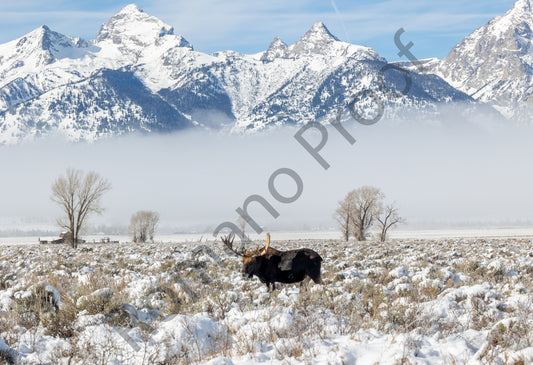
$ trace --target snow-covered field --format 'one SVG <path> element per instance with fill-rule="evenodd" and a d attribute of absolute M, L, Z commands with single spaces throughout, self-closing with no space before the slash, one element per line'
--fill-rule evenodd
<path fill-rule="evenodd" d="M 0 252 L 0 351 L 26 364 L 173 364 L 190 363 L 235 364 L 265 363 L 272 364 L 529 364 L 533 363 L 533 241 L 528 238 L 395 239 L 385 244 L 373 242 L 351 243 L 326 238 L 298 240 L 273 241 L 272 246 L 279 249 L 310 247 L 323 256 L 323 285 L 312 284 L 305 290 L 296 285 L 281 285 L 271 293 L 256 279 L 242 278 L 240 259 L 224 251 L 221 243 L 199 242 L 147 244 L 85 244 L 74 250 L 66 246 L 4 245 Z"/>

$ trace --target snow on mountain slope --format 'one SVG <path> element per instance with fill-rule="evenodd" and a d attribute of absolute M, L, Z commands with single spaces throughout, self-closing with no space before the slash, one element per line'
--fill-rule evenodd
<path fill-rule="evenodd" d="M 18 78 L 23 78 L 29 74 L 34 74 L 43 72 L 51 63 L 66 58 L 76 58 L 84 55 L 87 45 L 82 39 L 73 39 L 50 30 L 47 26 L 42 26 L 22 37 L 16 40 L 0 45 L 0 86 L 3 86 Z M 46 86 L 44 80 L 41 80 L 42 87 Z M 50 80 L 52 83 L 56 80 Z"/>
<path fill-rule="evenodd" d="M 7 84 L 0 88 L 0 110 L 6 110 L 18 104 L 33 98 L 41 94 L 43 92 L 32 83 L 25 80 L 21 78 L 16 78 L 16 79 Z"/>
<path fill-rule="evenodd" d="M 527 121 L 533 121 L 533 110 L 531 106 L 533 99 L 533 51 L 531 47 L 533 36 L 533 9 L 531 0 L 518 0 L 508 12 L 501 16 L 496 17 L 468 36 L 450 51 L 447 57 L 440 63 L 435 72 L 446 80 L 453 86 L 463 91 L 478 100 L 491 104 L 506 116 L 515 119 Z"/>
<path fill-rule="evenodd" d="M 103 69 L 83 81 L 67 84 L 49 91 L 31 103 L 22 103 L 12 111 L 0 112 L 0 118 L 4 120 L 0 127 L 0 143 L 8 143 L 52 132 L 63 134 L 73 141 L 92 140 L 106 136 L 120 135 L 133 132 L 168 132 L 187 128 L 192 126 L 191 122 L 181 113 L 173 108 L 143 85 L 131 72 Z"/>
<path fill-rule="evenodd" d="M 14 143 L 27 137 L 37 136 L 58 130 L 72 140 L 92 140 L 103 136 L 136 132 L 166 132 L 193 126 L 241 130 L 259 130 L 271 125 L 304 124 L 334 114 L 338 108 L 345 108 L 351 97 L 364 88 L 371 88 L 391 106 L 386 113 L 398 115 L 407 108 L 435 114 L 439 104 L 457 102 L 475 105 L 472 99 L 458 91 L 436 76 L 413 74 L 413 86 L 407 97 L 390 100 L 377 87 L 377 74 L 386 61 L 370 48 L 342 42 L 332 35 L 321 21 L 314 24 L 300 40 L 288 46 L 277 37 L 264 53 L 245 55 L 230 50 L 209 55 L 195 51 L 190 43 L 181 36 L 174 34 L 173 28 L 131 4 L 122 9 L 102 26 L 96 38 L 89 42 L 56 33 L 44 26 L 18 39 L 0 46 L 0 143 Z M 388 76 L 392 85 L 401 88 L 405 81 L 393 72 Z"/>
<path fill-rule="evenodd" d="M 455 102 L 472 104 L 472 99 L 449 85 L 441 79 L 433 75 L 427 76 L 412 73 L 413 81 L 412 91 L 404 98 L 392 100 L 379 89 L 377 78 L 380 69 L 386 64 L 386 60 L 382 58 L 371 48 L 341 42 L 330 33 L 322 22 L 317 22 L 299 41 L 287 47 L 281 39 L 276 38 L 262 55 L 243 55 L 233 52 L 221 52 L 214 55 L 219 58 L 223 57 L 226 61 L 212 63 L 211 71 L 220 81 L 232 101 L 232 109 L 236 119 L 234 129 L 239 130 L 260 130 L 270 125 L 303 124 L 333 115 L 339 108 L 344 108 L 355 94 L 365 88 L 373 89 L 390 108 L 385 112 L 390 116 L 400 114 L 402 109 L 414 108 L 422 113 L 428 112 L 434 115 L 441 103 Z M 402 77 L 392 72 L 387 77 L 395 87 L 402 89 L 405 82 Z"/>
<path fill-rule="evenodd" d="M 160 20 L 145 13 L 135 5 L 132 4 L 125 7 L 110 19 L 107 24 L 102 26 L 94 42 L 95 45 L 101 48 L 98 55 L 105 58 L 120 59 L 128 63 L 137 63 L 144 57 L 152 58 L 155 56 L 159 56 L 165 51 L 174 47 L 186 47 L 192 49 L 192 46 L 181 36 L 173 34 L 173 28 Z"/>

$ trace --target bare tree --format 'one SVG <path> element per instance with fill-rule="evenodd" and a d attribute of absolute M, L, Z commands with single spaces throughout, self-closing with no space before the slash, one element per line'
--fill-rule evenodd
<path fill-rule="evenodd" d="M 380 189 L 372 186 L 363 186 L 348 193 L 348 199 L 351 200 L 352 207 L 351 222 L 354 235 L 358 241 L 362 241 L 366 240 L 366 234 L 369 228 L 373 225 L 376 218 L 381 213 L 382 207 L 382 200 L 384 196 Z"/>
<path fill-rule="evenodd" d="M 380 242 L 385 242 L 387 237 L 388 230 L 393 226 L 397 224 L 405 222 L 403 218 L 399 216 L 398 211 L 394 204 L 391 204 L 386 207 L 381 215 L 377 217 L 378 224 L 380 231 L 379 238 L 380 236 Z"/>
<path fill-rule="evenodd" d="M 154 234 L 160 219 L 159 213 L 152 211 L 138 211 L 132 215 L 130 223 L 130 229 L 132 236 L 133 242 L 138 243 L 144 243 L 148 240 L 153 242 L 154 238 Z"/>
<path fill-rule="evenodd" d="M 79 240 L 79 235 L 84 227 L 87 217 L 93 213 L 100 214 L 104 211 L 100 204 L 103 194 L 111 189 L 111 184 L 105 179 L 95 172 L 89 172 L 84 176 L 83 171 L 69 168 L 66 172 L 66 176 L 60 176 L 53 182 L 51 199 L 61 206 L 66 216 L 62 217 L 57 220 L 58 224 L 63 228 L 68 230 L 66 237 L 70 237 L 70 243 L 73 248 L 77 247 Z"/>
<path fill-rule="evenodd" d="M 370 186 L 363 186 L 349 192 L 343 200 L 339 202 L 339 206 L 336 211 L 335 216 L 341 227 L 343 235 L 346 241 L 353 234 L 358 241 L 364 241 L 368 230 L 374 223 L 376 218 L 381 213 L 383 204 L 382 203 L 384 196 L 380 189 Z"/>
<path fill-rule="evenodd" d="M 351 220 L 352 208 L 351 203 L 351 199 L 350 201 L 347 196 L 344 200 L 338 202 L 339 206 L 335 212 L 334 217 L 339 224 L 343 237 L 346 243 L 351 235 L 351 226 L 352 228 Z"/>

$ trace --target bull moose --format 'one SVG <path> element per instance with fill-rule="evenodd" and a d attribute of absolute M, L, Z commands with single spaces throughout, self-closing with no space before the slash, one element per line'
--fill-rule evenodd
<path fill-rule="evenodd" d="M 265 248 L 260 251 L 240 253 L 233 249 L 234 235 L 222 237 L 222 242 L 233 252 L 242 257 L 243 261 L 243 266 L 242 273 L 249 278 L 256 276 L 267 285 L 268 290 L 275 290 L 275 283 L 296 283 L 311 279 L 316 283 L 321 283 L 321 266 L 322 258 L 318 253 L 308 248 L 304 248 L 286 251 L 280 251 L 270 247 L 270 235 L 267 233 L 267 240 Z"/>

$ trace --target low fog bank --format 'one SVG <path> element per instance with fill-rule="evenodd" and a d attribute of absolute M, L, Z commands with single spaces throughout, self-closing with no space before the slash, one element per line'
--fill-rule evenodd
<path fill-rule="evenodd" d="M 252 194 L 262 195 L 280 214 L 276 220 L 257 204 L 250 204 L 249 214 L 265 229 L 280 230 L 327 230 L 337 228 L 332 216 L 337 204 L 350 190 L 363 185 L 373 185 L 382 189 L 388 201 L 395 201 L 408 222 L 402 229 L 527 225 L 532 223 L 533 183 L 533 146 L 530 142 L 533 127 L 481 122 L 466 123 L 450 118 L 434 125 L 423 123 L 396 123 L 384 120 L 370 127 L 353 122 L 344 123 L 346 130 L 358 141 L 352 146 L 333 127 L 327 127 L 328 139 L 320 153 L 331 166 L 325 171 L 293 137 L 299 128 L 287 127 L 252 135 L 227 135 L 194 131 L 162 136 L 135 136 L 101 140 L 92 144 L 71 144 L 59 138 L 48 138 L 13 146 L 0 147 L 2 174 L 0 185 L 0 234 L 30 232 L 60 232 L 54 221 L 62 212 L 49 198 L 52 181 L 69 167 L 96 171 L 110 181 L 113 187 L 103 198 L 104 214 L 91 218 L 88 233 L 126 234 L 131 214 L 140 209 L 159 211 L 161 218 L 160 233 L 195 232 L 211 232 L 222 221 L 237 221 L 236 209 Z M 268 184 L 271 173 L 280 168 L 290 168 L 300 176 L 303 184 L 303 194 L 294 202 L 286 204 L 278 201 L 269 193 Z M 276 179 L 276 186 L 281 195 L 292 196 L 296 185 L 285 175 Z M 303 135 L 313 145 L 317 145 L 321 136 L 312 129 Z"/>

